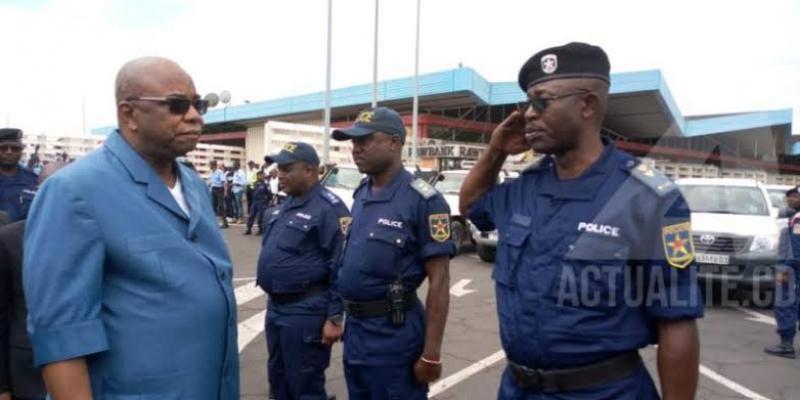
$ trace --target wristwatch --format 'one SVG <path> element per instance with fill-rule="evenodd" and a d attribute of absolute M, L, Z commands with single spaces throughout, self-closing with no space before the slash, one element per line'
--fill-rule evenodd
<path fill-rule="evenodd" d="M 343 321 L 343 315 L 341 314 L 336 314 L 338 315 L 329 316 L 328 319 L 331 323 L 337 326 L 341 326 Z"/>

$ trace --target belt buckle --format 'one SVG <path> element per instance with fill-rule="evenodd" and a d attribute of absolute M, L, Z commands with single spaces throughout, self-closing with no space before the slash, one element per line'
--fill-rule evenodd
<path fill-rule="evenodd" d="M 523 376 L 519 377 L 522 384 L 523 383 L 526 389 L 530 390 L 541 391 L 543 388 L 543 370 L 530 368 L 526 366 L 522 365 L 518 365 L 519 370 Z"/>

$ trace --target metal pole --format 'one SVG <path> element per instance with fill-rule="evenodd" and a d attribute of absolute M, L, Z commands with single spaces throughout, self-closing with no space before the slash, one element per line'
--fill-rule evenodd
<path fill-rule="evenodd" d="M 323 152 L 323 162 L 326 164 L 330 162 L 330 135 L 331 115 L 330 102 L 331 80 L 331 74 L 332 26 L 332 0 L 328 0 L 327 42 L 326 76 L 326 84 L 324 100 L 324 105 L 325 109 L 324 116 L 324 125 Z"/>
<path fill-rule="evenodd" d="M 417 0 L 416 25 L 415 53 L 414 82 L 413 102 L 412 119 L 412 166 L 417 165 L 418 135 L 418 101 L 419 89 L 418 85 L 419 63 L 420 22 L 420 12 L 421 0 Z"/>
<path fill-rule="evenodd" d="M 379 0 L 375 0 L 374 30 L 373 62 L 373 87 L 372 106 L 373 108 L 377 107 L 378 91 L 378 83 L 377 78 L 378 72 L 378 46 L 379 24 Z"/>

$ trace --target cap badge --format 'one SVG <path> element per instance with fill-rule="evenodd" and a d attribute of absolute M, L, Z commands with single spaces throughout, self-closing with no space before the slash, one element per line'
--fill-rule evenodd
<path fill-rule="evenodd" d="M 295 149 L 296 151 L 297 145 L 294 143 L 287 143 L 284 147 L 283 149 L 288 152 L 290 153 L 294 153 Z"/>
<path fill-rule="evenodd" d="M 359 114 L 356 120 L 356 122 L 367 123 L 371 123 L 373 119 L 374 115 L 374 112 L 370 111 L 364 111 Z"/>
<path fill-rule="evenodd" d="M 541 57 L 541 68 L 544 74 L 552 74 L 557 70 L 558 66 L 558 60 L 556 54 L 547 54 Z"/>

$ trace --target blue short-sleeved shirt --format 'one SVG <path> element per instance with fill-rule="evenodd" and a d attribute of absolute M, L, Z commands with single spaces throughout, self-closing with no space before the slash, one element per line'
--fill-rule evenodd
<path fill-rule="evenodd" d="M 386 299 L 388 287 L 399 275 L 406 291 L 415 291 L 426 277 L 425 260 L 433 257 L 454 255 L 455 249 L 449 234 L 450 210 L 442 195 L 407 171 L 401 170 L 392 179 L 389 184 L 379 191 L 373 191 L 370 177 L 366 178 L 355 192 L 352 211 L 353 219 L 348 235 L 339 276 L 339 288 L 344 299 L 356 301 L 370 301 Z M 381 365 L 404 364 L 416 360 L 421 353 L 425 335 L 424 308 L 419 304 L 406 313 L 406 323 L 400 327 L 391 326 L 387 317 L 363 318 L 348 318 L 345 330 L 344 360 L 352 364 Z"/>
<path fill-rule="evenodd" d="M 223 188 L 225 183 L 225 172 L 219 169 L 215 169 L 217 170 L 212 171 L 209 181 L 209 186 L 212 188 Z"/>
<path fill-rule="evenodd" d="M 94 398 L 209 399 L 239 399 L 239 389 L 236 303 L 232 285 L 232 263 L 224 241 L 217 227 L 206 186 L 196 173 L 179 163 L 174 163 L 190 213 L 184 213 L 158 174 L 118 133 L 110 135 L 103 147 L 59 171 L 46 181 L 35 197 L 26 225 L 23 283 L 29 310 L 28 328 L 37 366 L 79 357 L 86 358 Z"/>
<path fill-rule="evenodd" d="M 344 235 L 350 223 L 350 214 L 343 202 L 337 196 L 317 183 L 304 198 L 290 197 L 266 217 L 262 247 L 258 263 L 257 284 L 270 294 L 291 294 L 304 292 L 315 286 L 329 286 L 328 290 L 291 304 L 280 304 L 270 301 L 269 312 L 333 316 L 342 314 L 342 305 L 336 283 L 340 258 L 343 249 Z"/>
<path fill-rule="evenodd" d="M 503 348 L 512 361 L 535 368 L 561 368 L 590 363 L 618 353 L 642 347 L 657 341 L 657 321 L 663 319 L 698 318 L 703 316 L 703 305 L 697 285 L 688 205 L 672 181 L 604 140 L 605 149 L 598 160 L 579 179 L 559 180 L 553 160 L 550 156 L 528 169 L 516 180 L 495 186 L 470 208 L 469 217 L 482 231 L 498 227 L 499 239 L 494 277 Z"/>
<path fill-rule="evenodd" d="M 8 214 L 11 222 L 20 220 L 25 218 L 25 212 L 32 196 L 32 191 L 36 189 L 38 177 L 35 173 L 28 169 L 23 167 L 19 167 L 18 173 L 12 176 L 8 176 L 0 175 L 0 209 Z"/>

